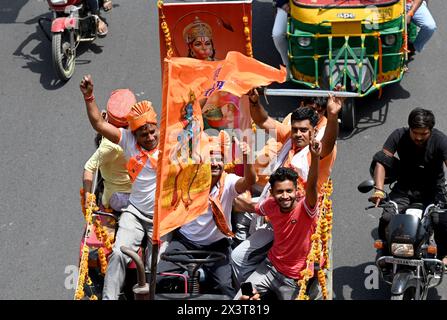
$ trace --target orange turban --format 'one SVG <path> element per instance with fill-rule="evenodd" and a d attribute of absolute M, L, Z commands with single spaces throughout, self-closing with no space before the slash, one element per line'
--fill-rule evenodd
<path fill-rule="evenodd" d="M 124 127 L 128 126 L 128 122 L 126 116 L 130 111 L 132 107 L 137 101 L 133 92 L 128 89 L 118 89 L 113 91 L 107 103 L 107 121 L 117 127 Z"/>
<path fill-rule="evenodd" d="M 157 115 L 152 106 L 152 102 L 145 100 L 140 102 L 139 102 L 132 106 L 131 111 L 128 113 L 127 118 L 129 125 L 131 131 L 134 131 L 148 123 L 157 125 Z"/>

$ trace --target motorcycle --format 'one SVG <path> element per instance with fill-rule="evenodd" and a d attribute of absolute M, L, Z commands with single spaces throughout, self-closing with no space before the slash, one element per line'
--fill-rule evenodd
<path fill-rule="evenodd" d="M 98 35 L 98 27 L 99 17 L 90 13 L 88 9 L 84 4 L 82 0 L 47 0 L 51 11 L 53 12 L 53 19 L 43 18 L 39 19 L 39 25 L 47 37 L 52 43 L 52 59 L 55 70 L 59 78 L 64 81 L 68 81 L 72 76 L 75 69 L 76 49 L 81 42 L 93 42 Z M 51 21 L 51 35 L 46 31 L 43 26 L 43 20 Z"/>
<path fill-rule="evenodd" d="M 416 203 L 411 204 L 405 208 L 404 213 L 399 214 L 399 208 L 396 202 L 390 200 L 388 193 L 374 186 L 374 180 L 366 180 L 357 187 L 361 193 L 366 193 L 374 189 L 379 190 L 385 193 L 385 197 L 377 207 L 384 208 L 392 208 L 394 212 L 385 232 L 386 241 L 376 240 L 374 247 L 387 253 L 376 260 L 376 264 L 384 281 L 391 286 L 391 300 L 423 300 L 427 299 L 428 290 L 441 284 L 444 272 L 444 263 L 436 257 L 436 246 L 433 241 L 433 225 L 440 214 L 444 214 L 447 210 L 440 204 L 431 204 L 424 208 L 422 204 Z M 376 207 L 373 205 L 364 209 L 368 210 Z"/>

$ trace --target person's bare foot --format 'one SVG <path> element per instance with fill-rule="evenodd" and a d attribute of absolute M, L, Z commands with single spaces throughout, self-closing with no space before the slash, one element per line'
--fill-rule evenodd
<path fill-rule="evenodd" d="M 111 0 L 107 0 L 103 2 L 103 8 L 105 12 L 106 10 L 106 12 L 111 10 L 113 6 L 112 7 L 112 2 Z"/>
<path fill-rule="evenodd" d="M 98 22 L 98 36 L 102 37 L 106 36 L 108 32 L 108 28 L 106 23 L 101 19 L 99 17 Z"/>

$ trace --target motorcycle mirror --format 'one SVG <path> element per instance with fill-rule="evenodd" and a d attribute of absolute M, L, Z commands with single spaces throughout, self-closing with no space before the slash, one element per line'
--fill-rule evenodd
<path fill-rule="evenodd" d="M 371 179 L 367 180 L 366 180 L 359 184 L 357 188 L 359 192 L 363 193 L 367 193 L 371 191 L 374 187 L 374 181 Z"/>

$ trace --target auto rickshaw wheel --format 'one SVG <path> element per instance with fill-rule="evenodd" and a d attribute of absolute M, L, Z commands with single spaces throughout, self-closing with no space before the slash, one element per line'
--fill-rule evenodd
<path fill-rule="evenodd" d="M 354 129 L 355 125 L 355 99 L 353 98 L 347 98 L 342 108 L 341 113 L 341 128 L 346 131 L 351 131 Z"/>

